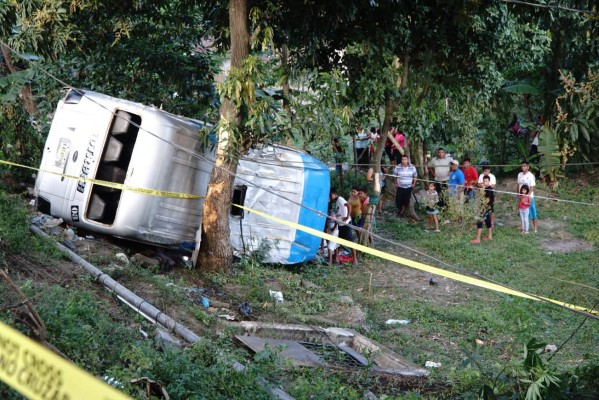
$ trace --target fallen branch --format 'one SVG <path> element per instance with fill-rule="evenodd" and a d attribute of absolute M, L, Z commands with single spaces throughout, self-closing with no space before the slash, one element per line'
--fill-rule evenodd
<path fill-rule="evenodd" d="M 21 302 L 7 307 L 4 310 L 11 310 L 16 320 L 27 326 L 31 332 L 30 336 L 52 351 L 66 359 L 69 358 L 57 348 L 46 340 L 47 338 L 47 329 L 42 319 L 31 301 L 11 279 L 6 269 L 0 271 L 0 275 L 11 289 L 16 293 L 20 301 Z M 21 310 L 24 305 L 27 309 L 27 311 Z M 5 267 L 8 268 L 5 262 L 3 262 Z"/>

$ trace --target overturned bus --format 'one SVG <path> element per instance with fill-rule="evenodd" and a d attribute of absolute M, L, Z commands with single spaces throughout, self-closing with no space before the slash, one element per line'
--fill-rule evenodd
<path fill-rule="evenodd" d="M 171 114 L 159 109 L 89 91 L 71 89 L 58 104 L 47 139 L 35 187 L 38 208 L 41 212 L 62 218 L 68 224 L 104 234 L 161 246 L 184 246 L 198 248 L 200 237 L 198 233 L 202 220 L 203 198 L 206 194 L 215 156 L 214 140 L 203 122 Z M 278 145 L 271 145 L 253 149 L 240 159 L 234 186 L 233 202 L 302 225 L 322 231 L 325 221 L 330 181 L 328 166 L 303 151 Z M 229 217 L 232 246 L 236 251 L 246 253 L 255 250 L 266 242 L 269 246 L 267 261 L 290 264 L 308 261 L 315 258 L 321 239 L 296 229 L 281 225 L 252 213 L 243 212 L 237 207 L 232 207 Z"/>

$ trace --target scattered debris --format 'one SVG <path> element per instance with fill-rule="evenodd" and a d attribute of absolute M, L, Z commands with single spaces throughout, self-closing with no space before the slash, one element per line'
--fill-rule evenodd
<path fill-rule="evenodd" d="M 438 285 L 438 281 L 436 281 L 432 276 L 429 281 L 429 285 L 434 286 L 434 285 Z"/>
<path fill-rule="evenodd" d="M 378 397 L 373 393 L 369 390 L 367 390 L 364 394 L 363 399 L 366 400 L 378 400 Z"/>
<path fill-rule="evenodd" d="M 368 366 L 369 364 L 368 359 L 347 345 L 346 343 L 342 342 L 337 346 L 340 350 L 349 355 L 356 361 L 362 365 L 363 366 Z"/>
<path fill-rule="evenodd" d="M 431 361 L 426 361 L 425 363 L 425 367 L 428 368 L 437 368 L 441 367 L 441 363 L 439 363 Z"/>
<path fill-rule="evenodd" d="M 486 343 L 483 340 L 477 339 L 475 341 L 477 345 L 482 346 Z"/>
<path fill-rule="evenodd" d="M 166 254 L 160 249 L 158 249 L 157 253 L 157 257 L 160 259 L 161 263 L 161 268 L 162 272 L 166 272 L 171 271 L 176 264 L 176 263 L 171 257 Z"/>
<path fill-rule="evenodd" d="M 210 303 L 208 298 L 204 296 L 202 296 L 201 299 L 201 303 L 204 308 L 208 308 L 210 307 Z"/>
<path fill-rule="evenodd" d="M 221 314 L 216 316 L 219 316 L 217 317 L 223 318 L 230 321 L 234 321 L 235 320 L 235 316 L 226 314 Z"/>
<path fill-rule="evenodd" d="M 71 228 L 69 227 L 63 231 L 63 235 L 69 240 L 75 240 L 76 234 L 75 236 L 75 231 Z"/>
<path fill-rule="evenodd" d="M 308 365 L 312 362 L 311 366 L 332 366 L 341 364 L 345 367 L 358 368 L 367 368 L 375 373 L 391 374 L 405 378 L 413 378 L 418 379 L 425 378 L 430 374 L 427 370 L 406 360 L 388 348 L 364 336 L 353 330 L 345 328 L 316 328 L 304 325 L 294 325 L 248 321 L 243 321 L 238 324 L 246 333 L 235 337 L 254 351 L 259 351 L 267 345 L 272 348 L 281 345 L 289 345 L 279 356 L 288 357 L 297 365 Z M 362 354 L 369 354 L 369 359 L 365 358 Z M 298 359 L 293 358 L 297 353 Z"/>
<path fill-rule="evenodd" d="M 138 383 L 145 383 L 146 388 L 146 392 L 147 398 L 155 398 L 167 400 L 170 400 L 170 397 L 161 382 L 153 380 L 147 377 L 143 377 L 139 378 L 134 378 L 129 381 L 133 384 Z"/>
<path fill-rule="evenodd" d="M 384 323 L 387 325 L 397 325 L 395 324 L 403 325 L 407 325 L 412 321 L 408 320 L 401 320 L 393 319 L 389 319 Z"/>
<path fill-rule="evenodd" d="M 353 257 L 348 255 L 340 254 L 339 254 L 338 258 L 340 263 L 346 263 L 353 262 Z"/>
<path fill-rule="evenodd" d="M 241 303 L 238 308 L 239 313 L 243 316 L 250 316 L 253 314 L 253 310 L 251 306 L 246 302 L 242 303 Z"/>
<path fill-rule="evenodd" d="M 193 267 L 193 261 L 190 257 L 186 256 L 181 256 L 179 260 L 179 262 L 184 268 L 188 269 L 192 269 Z"/>
<path fill-rule="evenodd" d="M 105 375 L 102 378 L 107 384 L 118 389 L 124 389 L 124 385 L 119 381 L 116 378 Z"/>
<path fill-rule="evenodd" d="M 179 349 L 184 347 L 181 341 L 174 337 L 167 331 L 157 326 L 156 331 L 156 339 L 159 345 L 165 350 L 168 348 L 175 348 Z"/>
<path fill-rule="evenodd" d="M 129 260 L 127 256 L 123 253 L 118 253 L 114 256 L 117 261 L 125 266 L 129 265 Z"/>
<path fill-rule="evenodd" d="M 280 303 L 284 302 L 284 300 L 282 292 L 278 291 L 269 290 L 269 294 L 272 299 L 276 302 L 274 303 Z"/>
<path fill-rule="evenodd" d="M 557 346 L 553 344 L 547 344 L 545 347 L 544 351 L 546 352 L 553 353 L 557 351 Z"/>
<path fill-rule="evenodd" d="M 136 253 L 131 257 L 131 261 L 136 262 L 140 264 L 145 267 L 148 267 L 159 266 L 161 261 L 155 258 L 151 258 L 143 255 L 139 253 Z M 86 238 L 88 238 L 87 235 Z"/>
<path fill-rule="evenodd" d="M 37 226 L 40 227 L 49 228 L 56 227 L 60 225 L 64 222 L 62 218 L 56 218 L 56 219 L 49 215 L 45 214 L 42 214 L 37 216 L 32 219 L 32 224 Z"/>

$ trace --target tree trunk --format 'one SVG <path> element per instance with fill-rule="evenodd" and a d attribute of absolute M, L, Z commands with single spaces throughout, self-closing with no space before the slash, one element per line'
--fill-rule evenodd
<path fill-rule="evenodd" d="M 215 166 L 212 171 L 207 193 L 203 206 L 203 218 L 201 230 L 201 242 L 198 263 L 202 271 L 229 271 L 233 261 L 233 252 L 230 240 L 229 218 L 230 204 L 233 189 L 234 175 L 237 169 L 238 158 L 237 153 L 242 154 L 245 149 L 237 149 L 233 148 L 235 141 L 230 140 L 234 134 L 234 129 L 242 126 L 242 112 L 234 106 L 230 99 L 225 98 L 220 109 L 221 124 L 218 130 L 218 143 Z M 243 62 L 249 54 L 249 38 L 247 0 L 229 0 L 229 21 L 231 37 L 231 68 L 242 68 Z"/>
<path fill-rule="evenodd" d="M 283 102 L 283 107 L 287 112 L 290 118 L 292 118 L 291 109 L 289 99 L 290 93 L 289 74 L 290 76 L 289 63 L 289 50 L 287 44 L 283 44 L 281 48 L 281 64 L 283 72 L 282 82 Z M 286 142 L 287 147 L 293 145 L 293 137 L 287 137 Z"/>
<path fill-rule="evenodd" d="M 381 190 L 381 162 L 385 141 L 383 138 L 387 137 L 391 126 L 391 121 L 395 110 L 397 109 L 399 102 L 399 98 L 391 98 L 390 92 L 385 94 L 385 108 L 383 124 L 381 130 L 381 138 L 375 148 L 375 158 L 373 167 L 374 175 L 374 185 L 373 190 L 374 198 L 380 198 Z M 368 209 L 363 228 L 366 232 L 361 232 L 359 239 L 359 243 L 363 245 L 368 245 L 372 226 L 372 219 L 376 211 L 376 205 L 371 204 Z"/>

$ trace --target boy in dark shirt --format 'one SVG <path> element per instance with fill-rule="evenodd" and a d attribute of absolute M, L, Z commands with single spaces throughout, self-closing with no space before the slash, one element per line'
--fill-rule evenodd
<path fill-rule="evenodd" d="M 491 217 L 493 213 L 494 207 L 494 191 L 490 183 L 490 177 L 486 175 L 483 178 L 484 196 L 481 197 L 482 204 L 481 209 L 481 217 L 479 221 L 477 221 L 477 237 L 470 242 L 473 243 L 480 243 L 483 226 L 483 224 L 487 226 L 488 232 L 487 237 L 483 237 L 482 240 L 492 240 L 492 234 L 493 226 Z"/>

